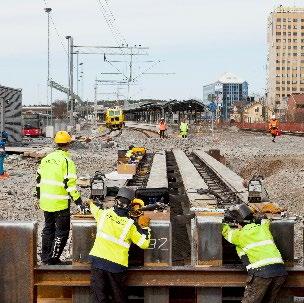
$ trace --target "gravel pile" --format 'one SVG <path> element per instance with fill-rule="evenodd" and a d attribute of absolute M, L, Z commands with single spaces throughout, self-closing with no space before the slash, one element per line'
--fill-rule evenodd
<path fill-rule="evenodd" d="M 71 151 L 76 164 L 79 176 L 92 176 L 96 170 L 107 173 L 116 169 L 117 149 L 127 149 L 130 145 L 145 146 L 150 153 L 165 149 L 179 148 L 189 151 L 200 148 L 205 150 L 214 149 L 219 149 L 226 158 L 229 167 L 245 178 L 249 178 L 255 173 L 259 173 L 265 176 L 265 182 L 271 201 L 277 202 L 281 205 L 288 207 L 290 213 L 302 216 L 304 211 L 304 138 L 293 136 L 282 136 L 273 144 L 269 135 L 257 133 L 241 132 L 233 128 L 225 131 L 216 130 L 213 137 L 209 130 L 204 130 L 200 133 L 190 135 L 188 139 L 182 139 L 173 134 L 167 139 L 160 139 L 156 136 L 149 138 L 137 131 L 124 129 L 121 134 L 117 133 L 112 134 L 106 133 L 95 138 L 89 143 L 79 142 L 75 144 Z M 10 175 L 9 179 L 0 181 L 0 220 L 38 220 L 39 229 L 38 241 L 40 250 L 40 233 L 43 226 L 43 214 L 36 206 L 37 200 L 34 196 L 36 181 L 36 172 L 38 165 L 38 160 L 14 155 L 10 155 L 5 162 L 5 167 Z M 302 227 L 301 223 L 297 223 L 296 230 L 296 256 L 301 262 L 303 247 Z M 89 190 L 81 189 L 84 200 L 89 196 Z M 64 253 L 65 258 L 70 255 L 70 245 L 68 245 Z M 90 130 L 86 130 L 84 135 L 91 136 Z M 50 143 L 49 140 L 40 140 L 39 143 L 44 142 Z M 75 211 L 74 205 L 71 212 Z M 36 143 L 33 139 L 31 144 Z"/>

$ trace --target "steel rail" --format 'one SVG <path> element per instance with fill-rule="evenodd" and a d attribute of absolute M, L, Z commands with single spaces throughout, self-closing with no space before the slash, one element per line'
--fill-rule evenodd
<path fill-rule="evenodd" d="M 131 268 L 128 271 L 128 276 L 127 285 L 134 287 L 244 287 L 248 273 L 241 268 L 236 266 L 232 267 L 223 266 L 219 267 L 200 267 L 174 266 L 172 267 L 153 267 Z M 34 269 L 34 286 L 52 286 L 75 287 L 90 287 L 90 266 L 83 266 L 65 265 L 63 266 L 39 266 Z M 304 267 L 293 267 L 287 268 L 288 276 L 284 288 L 304 288 Z"/>

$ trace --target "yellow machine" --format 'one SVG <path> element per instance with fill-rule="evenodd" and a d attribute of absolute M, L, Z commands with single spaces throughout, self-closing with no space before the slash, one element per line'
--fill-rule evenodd
<path fill-rule="evenodd" d="M 125 117 L 122 108 L 118 107 L 114 107 L 116 108 L 109 108 L 106 110 L 105 117 L 106 127 L 110 129 L 121 129 L 124 125 Z"/>

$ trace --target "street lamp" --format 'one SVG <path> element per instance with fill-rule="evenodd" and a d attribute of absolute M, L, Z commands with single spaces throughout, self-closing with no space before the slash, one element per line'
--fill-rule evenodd
<path fill-rule="evenodd" d="M 50 71 L 50 14 L 52 10 L 51 8 L 44 8 L 44 11 L 47 13 L 48 17 L 48 47 L 47 70 L 47 92 L 46 90 L 47 96 L 46 95 L 47 100 L 47 107 L 49 103 L 49 89 Z M 51 105 L 51 116 L 52 114 L 52 103 Z M 47 117 L 47 122 L 48 120 L 48 115 Z"/>

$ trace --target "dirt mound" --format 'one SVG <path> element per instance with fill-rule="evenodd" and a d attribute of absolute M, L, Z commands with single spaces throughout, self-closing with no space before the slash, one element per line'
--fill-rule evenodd
<path fill-rule="evenodd" d="M 240 175 L 245 179 L 251 178 L 254 175 L 261 175 L 265 177 L 269 177 L 274 174 L 281 170 L 284 166 L 284 161 L 281 159 L 268 159 L 262 158 L 264 159 L 257 159 L 251 162 L 250 162 L 244 166 L 243 167 L 240 172 Z"/>

